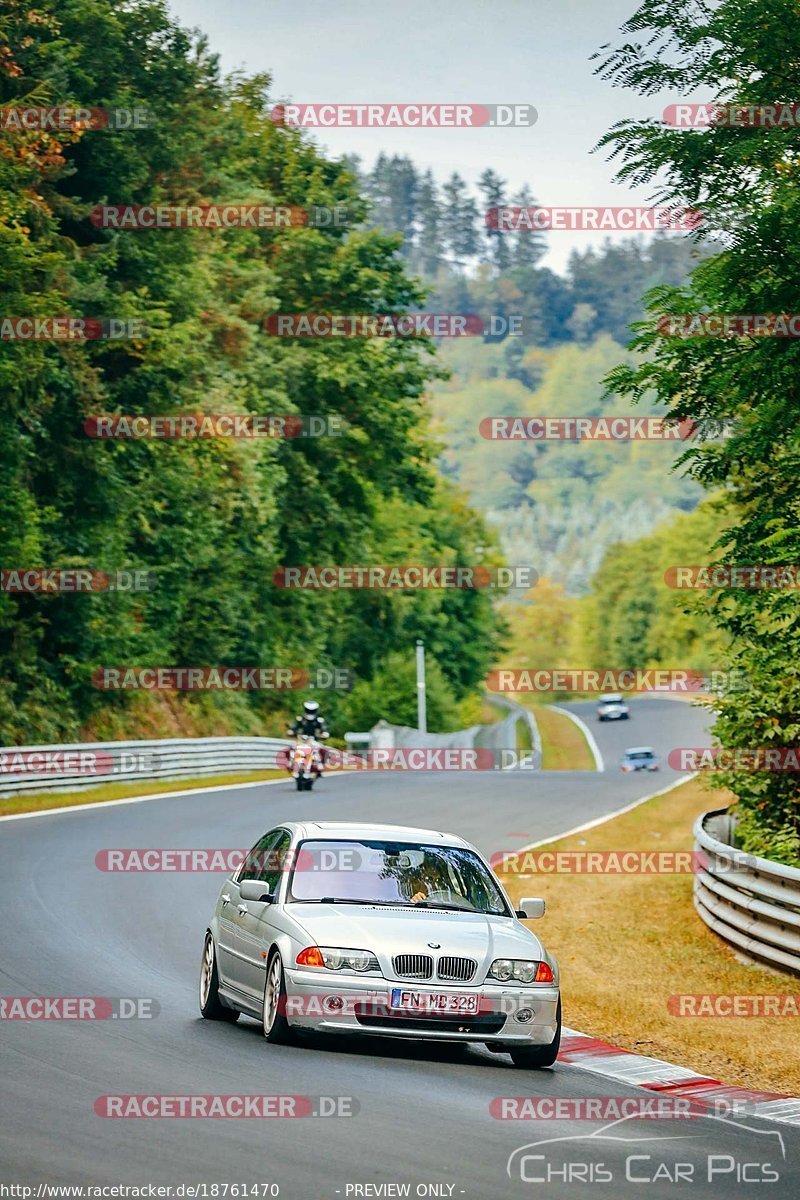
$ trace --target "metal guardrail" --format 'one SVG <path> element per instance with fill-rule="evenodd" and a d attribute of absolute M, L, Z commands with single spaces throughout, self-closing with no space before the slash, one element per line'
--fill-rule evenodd
<path fill-rule="evenodd" d="M 516 745 L 516 724 L 520 719 L 527 725 L 531 739 L 531 753 L 519 764 L 540 770 L 542 766 L 542 745 L 540 732 L 534 716 L 530 709 L 506 697 L 487 695 L 487 699 L 490 703 L 502 708 L 512 715 L 496 727 L 488 726 L 489 730 L 510 729 L 512 739 Z"/>
<path fill-rule="evenodd" d="M 177 779 L 191 777 L 257 771 L 275 767 L 277 753 L 291 744 L 288 740 L 262 737 L 211 737 L 186 739 L 157 739 L 150 741 L 125 741 L 101 743 L 0 747 L 0 796 L 29 792 L 73 790 L 92 787 L 102 783 Z"/>
<path fill-rule="evenodd" d="M 732 817 L 724 809 L 701 814 L 693 827 L 696 855 L 694 902 L 697 912 L 706 925 L 737 949 L 778 969 L 800 975 L 800 869 L 790 867 L 737 850 L 732 844 L 734 825 Z"/>

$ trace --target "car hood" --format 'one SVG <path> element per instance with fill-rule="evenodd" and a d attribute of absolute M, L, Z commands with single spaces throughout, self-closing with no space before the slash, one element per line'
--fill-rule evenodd
<path fill-rule="evenodd" d="M 544 957 L 543 946 L 537 937 L 516 920 L 477 913 L 460 913 L 430 909 L 400 909 L 322 904 L 318 905 L 291 905 L 289 911 L 308 934 L 309 942 L 318 945 L 369 950 L 376 954 L 384 970 L 391 973 L 390 959 L 396 954 L 417 954 L 465 956 L 478 961 L 478 977 L 486 971 L 493 960 L 502 957 L 539 960 Z"/>

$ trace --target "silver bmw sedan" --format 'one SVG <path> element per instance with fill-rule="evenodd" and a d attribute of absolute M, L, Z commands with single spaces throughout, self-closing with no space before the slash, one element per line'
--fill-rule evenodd
<path fill-rule="evenodd" d="M 516 912 L 489 865 L 474 847 L 456 835 L 399 826 L 306 821 L 285 823 L 265 833 L 223 885 L 205 938 L 200 977 L 200 1007 L 203 1018 L 235 1022 L 241 1013 L 260 1019 L 268 1042 L 291 1042 L 299 1032 L 359 1034 L 483 1043 L 494 1052 L 508 1052 L 516 1066 L 530 1069 L 554 1064 L 562 1035 L 558 964 L 521 920 L 543 916 L 544 900 L 524 899 Z"/>

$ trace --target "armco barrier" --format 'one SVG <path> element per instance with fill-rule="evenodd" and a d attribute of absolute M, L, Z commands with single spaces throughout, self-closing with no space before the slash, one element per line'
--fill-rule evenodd
<path fill-rule="evenodd" d="M 700 917 L 711 929 L 737 949 L 778 969 L 800 975 L 800 870 L 736 850 L 732 845 L 733 821 L 724 809 L 702 814 L 695 823 L 693 831 L 698 858 L 702 866 L 697 869 L 694 882 L 694 905 Z"/>
<path fill-rule="evenodd" d="M 388 748 L 424 747 L 435 748 L 475 748 L 517 752 L 517 722 L 524 721 L 530 733 L 531 750 L 520 763 L 508 764 L 540 770 L 542 757 L 539 731 L 532 713 L 521 705 L 504 697 L 486 695 L 488 702 L 510 713 L 505 719 L 492 724 L 478 724 L 464 729 L 441 733 L 422 733 L 413 727 L 393 725 L 382 719 L 370 732 L 372 749 L 381 746 Z"/>
<path fill-rule="evenodd" d="M 189 739 L 169 739 L 52 745 L 0 747 L 0 796 L 28 792 L 82 789 L 102 783 L 176 779 L 189 777 L 257 771 L 275 767 L 277 752 L 290 745 L 288 740 L 262 737 L 213 737 Z M 64 769 L 35 772 L 30 768 L 39 762 L 35 755 L 49 756 L 60 755 Z M 23 756 L 27 770 L 15 773 L 7 768 L 17 755 Z"/>
<path fill-rule="evenodd" d="M 512 715 L 498 726 L 483 727 L 489 731 L 498 730 L 503 727 L 511 731 L 512 744 L 516 744 L 516 722 L 522 720 L 527 726 L 530 734 L 532 749 L 527 761 L 537 769 L 542 769 L 542 746 L 540 733 L 534 716 L 530 709 L 506 697 L 486 694 L 488 702 L 509 712 Z M 492 744 L 490 740 L 487 744 Z"/>

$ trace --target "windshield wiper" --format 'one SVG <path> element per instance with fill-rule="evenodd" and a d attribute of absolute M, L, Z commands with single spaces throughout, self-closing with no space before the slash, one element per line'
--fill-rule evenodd
<path fill-rule="evenodd" d="M 476 913 L 480 911 L 474 908 L 443 902 L 426 901 L 420 901 L 412 906 L 416 908 L 433 908 L 468 913 Z"/>
<path fill-rule="evenodd" d="M 374 899 L 362 899 L 331 897 L 324 897 L 320 898 L 293 898 L 292 903 L 323 904 L 336 904 L 394 906 L 405 906 L 403 902 L 386 901 Z"/>

